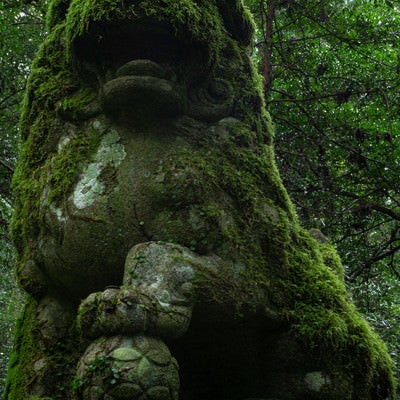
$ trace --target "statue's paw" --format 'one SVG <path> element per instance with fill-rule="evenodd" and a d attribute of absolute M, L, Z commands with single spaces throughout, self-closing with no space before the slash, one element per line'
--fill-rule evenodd
<path fill-rule="evenodd" d="M 103 336 L 111 336 L 126 333 L 144 333 L 145 330 L 146 308 L 135 290 L 122 289 L 116 288 L 109 288 L 104 291 L 90 294 L 80 305 L 78 315 L 78 323 L 82 336 L 92 339 Z"/>
<path fill-rule="evenodd" d="M 82 400 L 120 400 L 124 399 L 135 400 L 178 400 L 179 383 L 178 366 L 176 361 L 171 355 L 166 345 L 158 339 L 139 335 L 134 337 L 122 336 L 116 336 L 107 339 L 101 338 L 91 344 L 80 361 L 77 373 L 77 380 Z"/>

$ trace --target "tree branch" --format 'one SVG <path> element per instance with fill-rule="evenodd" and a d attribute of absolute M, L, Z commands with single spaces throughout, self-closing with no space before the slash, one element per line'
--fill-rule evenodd
<path fill-rule="evenodd" d="M 266 18 L 265 22 L 266 26 L 266 29 L 264 37 L 265 44 L 265 48 L 263 60 L 263 67 L 264 89 L 264 96 L 267 103 L 268 103 L 272 84 L 272 56 L 273 34 L 273 25 L 275 10 L 275 0 L 267 0 L 266 5 L 267 9 L 263 10 Z"/>
<path fill-rule="evenodd" d="M 363 200 L 364 195 L 362 197 L 356 194 L 350 192 L 344 191 L 337 191 L 336 194 L 346 197 L 358 200 L 358 201 L 362 201 L 364 206 L 367 208 L 377 211 L 383 214 L 388 216 L 397 221 L 400 221 L 400 214 L 397 213 L 393 210 L 389 208 L 383 206 L 379 204 L 368 201 Z"/>
<path fill-rule="evenodd" d="M 14 168 L 7 164 L 7 163 L 0 159 L 0 165 L 7 169 L 8 171 L 12 173 L 14 172 Z"/>

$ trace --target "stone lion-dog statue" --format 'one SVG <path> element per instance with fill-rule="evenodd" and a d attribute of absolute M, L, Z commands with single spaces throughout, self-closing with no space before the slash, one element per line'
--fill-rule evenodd
<path fill-rule="evenodd" d="M 29 298 L 18 325 L 6 386 L 6 399 L 129 400 L 372 400 L 394 399 L 392 364 L 384 344 L 357 312 L 346 291 L 340 259 L 326 239 L 317 240 L 300 227 L 295 210 L 283 186 L 274 163 L 272 123 L 263 103 L 260 80 L 249 57 L 254 28 L 250 13 L 239 0 L 51 0 L 47 18 L 48 35 L 33 64 L 21 119 L 22 150 L 13 182 L 17 205 L 11 229 L 18 254 L 17 275 Z"/>

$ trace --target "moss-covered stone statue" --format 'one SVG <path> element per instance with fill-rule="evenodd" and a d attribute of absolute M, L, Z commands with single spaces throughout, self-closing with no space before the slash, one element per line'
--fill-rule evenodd
<path fill-rule="evenodd" d="M 13 184 L 17 202 L 12 230 L 19 257 L 17 270 L 20 283 L 29 296 L 19 323 L 6 386 L 6 400 L 42 399 L 93 400 L 304 400 L 375 400 L 394 399 L 391 361 L 382 342 L 356 311 L 345 289 L 340 262 L 333 248 L 302 230 L 274 165 L 271 121 L 264 108 L 259 81 L 248 56 L 253 30 L 252 19 L 240 0 L 52 0 L 48 9 L 48 35 L 32 67 L 21 124 L 22 149 Z"/>

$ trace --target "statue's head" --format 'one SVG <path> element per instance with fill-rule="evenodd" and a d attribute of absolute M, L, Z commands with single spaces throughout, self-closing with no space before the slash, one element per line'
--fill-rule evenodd
<path fill-rule="evenodd" d="M 177 115 L 183 113 L 208 120 L 218 120 L 219 116 L 228 112 L 227 107 L 232 94 L 230 88 L 219 80 L 215 70 L 217 66 L 229 69 L 229 62 L 237 58 L 236 51 L 245 49 L 251 42 L 254 29 L 250 14 L 244 7 L 241 0 L 201 1 L 118 1 L 92 1 L 54 0 L 50 2 L 47 20 L 47 27 L 50 34 L 48 39 L 36 61 L 36 71 L 31 79 L 32 86 L 45 80 L 44 75 L 55 75 L 64 70 L 56 89 L 52 90 L 49 86 L 43 89 L 53 94 L 49 101 L 65 100 L 68 94 L 72 94 L 77 85 L 96 88 L 101 94 L 104 111 L 115 116 L 126 115 L 127 101 L 136 102 L 142 113 L 146 111 L 147 97 L 151 97 L 151 113 L 157 112 L 163 115 Z M 127 95 L 125 87 L 134 88 L 136 94 Z M 114 79 L 123 78 L 118 82 L 108 82 Z M 168 94 L 168 88 L 174 89 Z M 162 101 L 167 96 L 168 102 Z M 114 95 L 114 101 L 109 100 Z"/>
<path fill-rule="evenodd" d="M 47 20 L 49 36 L 41 48 L 32 68 L 21 125 L 23 144 L 20 162 L 14 181 L 15 192 L 19 200 L 13 226 L 13 235 L 20 255 L 19 276 L 25 288 L 38 297 L 46 292 L 79 299 L 96 290 L 121 283 L 125 258 L 132 245 L 151 240 L 176 242 L 202 254 L 214 253 L 240 261 L 250 255 L 264 259 L 264 251 L 275 258 L 268 237 L 285 235 L 282 225 L 290 206 L 273 164 L 270 121 L 264 109 L 259 82 L 249 59 L 249 47 L 253 32 L 252 20 L 240 0 L 153 0 L 149 1 L 93 0 L 52 0 Z"/>
<path fill-rule="evenodd" d="M 249 45 L 253 31 L 252 21 L 240 0 L 207 1 L 98 1 L 59 1 L 54 3 L 48 19 L 50 28 L 55 29 L 63 25 L 66 56 L 76 72 L 84 82 L 98 89 L 104 113 L 120 121 L 148 124 L 149 119 L 154 121 L 154 116 L 161 120 L 165 117 L 185 114 L 201 120 L 216 121 L 229 114 L 232 105 L 233 89 L 228 79 L 221 79 L 221 71 L 216 75 L 215 67 L 225 64 L 222 58 L 230 58 L 234 55 L 223 54 L 227 51 L 227 42 L 231 41 L 242 48 Z"/>

